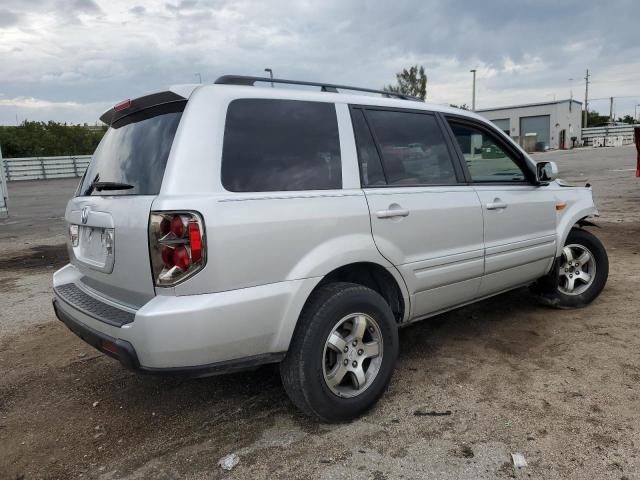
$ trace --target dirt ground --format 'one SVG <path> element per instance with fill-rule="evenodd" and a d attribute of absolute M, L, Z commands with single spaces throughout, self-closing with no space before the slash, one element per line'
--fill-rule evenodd
<path fill-rule="evenodd" d="M 406 328 L 400 331 L 401 354 L 389 391 L 373 409 L 357 421 L 341 425 L 316 424 L 298 412 L 287 399 L 274 366 L 238 374 L 201 379 L 141 376 L 128 372 L 78 339 L 54 318 L 50 305 L 50 277 L 54 269 L 64 264 L 66 252 L 55 220 L 39 241 L 34 234 L 23 244 L 18 226 L 0 240 L 0 248 L 12 243 L 0 266 L 0 479 L 67 478 L 131 479 L 304 478 L 347 479 L 464 479 L 521 477 L 547 479 L 640 479 L 640 296 L 640 180 L 633 177 L 634 152 L 631 148 L 551 152 L 537 158 L 557 160 L 565 179 L 591 183 L 602 215 L 593 231 L 603 240 L 610 257 L 610 279 L 602 295 L 587 309 L 558 311 L 542 306 L 523 288 Z M 222 471 L 217 460 L 234 451 L 241 461 L 231 472 Z M 520 451 L 529 465 L 515 474 L 509 455 Z"/>

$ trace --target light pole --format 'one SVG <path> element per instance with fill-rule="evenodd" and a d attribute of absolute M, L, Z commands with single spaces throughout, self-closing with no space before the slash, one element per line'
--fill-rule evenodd
<path fill-rule="evenodd" d="M 202 83 L 202 78 L 200 73 L 195 73 L 194 75 L 198 77 L 199 79 L 199 83 Z"/>
<path fill-rule="evenodd" d="M 584 111 L 583 124 L 583 128 L 587 128 L 588 126 L 588 90 L 590 74 L 588 69 L 586 70 L 585 81 L 585 92 Z"/>
<path fill-rule="evenodd" d="M 475 111 L 476 99 L 476 69 L 473 69 L 469 71 L 473 74 L 472 95 L 472 111 Z"/>
<path fill-rule="evenodd" d="M 271 81 L 272 79 L 273 81 L 273 72 L 271 68 L 265 68 L 264 71 L 269 73 Z M 273 89 L 274 85 L 273 82 L 271 82 L 271 86 Z"/>
<path fill-rule="evenodd" d="M 640 104 L 636 104 L 634 108 L 635 108 L 635 118 L 636 122 L 640 122 L 640 118 L 639 120 L 638 117 L 637 109 L 640 105 Z"/>

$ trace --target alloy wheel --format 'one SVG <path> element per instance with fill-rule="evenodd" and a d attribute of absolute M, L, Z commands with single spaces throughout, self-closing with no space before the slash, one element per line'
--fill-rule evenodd
<path fill-rule="evenodd" d="M 373 382 L 380 370 L 383 356 L 383 339 L 379 325 L 371 316 L 361 313 L 355 313 L 346 316 L 336 323 L 325 343 L 323 354 L 323 373 L 326 384 L 333 393 L 341 397 L 351 398 L 362 394 Z"/>
<path fill-rule="evenodd" d="M 562 261 L 559 271 L 559 281 L 558 288 L 560 292 L 569 295 L 579 295 L 585 292 L 591 286 L 594 281 L 596 272 L 596 264 L 595 259 L 591 251 L 582 245 L 575 244 L 571 244 L 564 247 L 562 253 Z"/>

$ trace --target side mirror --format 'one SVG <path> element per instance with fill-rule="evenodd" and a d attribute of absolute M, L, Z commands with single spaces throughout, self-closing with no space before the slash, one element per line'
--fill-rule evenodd
<path fill-rule="evenodd" d="M 558 178 L 558 168 L 555 162 L 551 161 L 541 162 L 537 163 L 537 180 L 540 182 L 552 182 Z"/>

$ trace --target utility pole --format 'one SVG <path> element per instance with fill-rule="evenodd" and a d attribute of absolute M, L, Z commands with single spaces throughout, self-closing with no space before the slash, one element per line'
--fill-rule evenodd
<path fill-rule="evenodd" d="M 194 75 L 198 77 L 199 79 L 199 83 L 202 83 L 202 78 L 200 73 L 195 73 Z"/>
<path fill-rule="evenodd" d="M 589 127 L 588 126 L 588 94 L 589 78 L 590 76 L 588 68 L 586 71 L 585 82 L 585 92 L 584 113 L 584 119 L 583 123 L 585 128 Z"/>
<path fill-rule="evenodd" d="M 469 71 L 474 74 L 473 75 L 472 94 L 472 111 L 475 111 L 476 107 L 476 69 L 473 69 Z"/>
<path fill-rule="evenodd" d="M 572 111 L 573 97 L 573 93 L 572 86 L 573 78 L 569 78 L 570 88 L 570 100 L 569 109 L 570 113 Z"/>
<path fill-rule="evenodd" d="M 614 101 L 614 97 L 610 97 L 610 122 L 613 126 L 614 120 L 613 109 Z"/>

